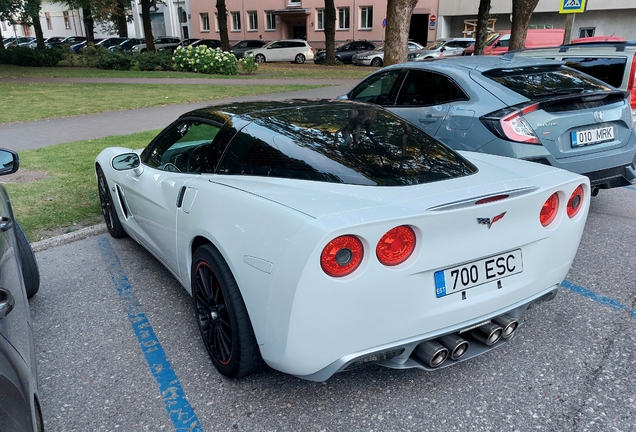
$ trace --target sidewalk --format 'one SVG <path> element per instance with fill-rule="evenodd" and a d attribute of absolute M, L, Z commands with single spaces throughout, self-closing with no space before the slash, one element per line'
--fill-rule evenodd
<path fill-rule="evenodd" d="M 360 80 L 327 80 L 269 79 L 265 80 L 213 79 L 126 79 L 97 78 L 74 79 L 58 78 L 1 78 L 0 82 L 9 83 L 35 82 L 58 83 L 126 83 L 178 85 L 182 84 L 251 85 L 276 84 L 331 84 L 331 86 L 308 90 L 241 97 L 205 102 L 162 106 L 123 111 L 116 111 L 97 114 L 42 120 L 32 122 L 0 124 L 0 147 L 20 151 L 38 148 L 56 144 L 128 134 L 164 128 L 185 112 L 202 107 L 232 102 L 259 100 L 279 100 L 303 98 L 334 98 L 348 92 Z"/>

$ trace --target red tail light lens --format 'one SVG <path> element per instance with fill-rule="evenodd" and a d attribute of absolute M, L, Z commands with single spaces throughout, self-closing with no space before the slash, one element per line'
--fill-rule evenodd
<path fill-rule="evenodd" d="M 566 208 L 568 216 L 572 218 L 577 214 L 582 206 L 584 195 L 583 188 L 580 184 L 574 191 L 570 197 L 568 201 L 567 208 Z"/>
<path fill-rule="evenodd" d="M 362 243 L 357 237 L 350 235 L 344 235 L 336 238 L 329 242 L 322 251 L 320 261 L 323 271 L 330 276 L 335 277 L 341 277 L 350 274 L 357 269 L 362 261 L 364 250 Z"/>
<path fill-rule="evenodd" d="M 547 227 L 556 217 L 558 209 L 559 201 L 557 193 L 555 193 L 549 197 L 543 205 L 539 216 L 542 226 Z"/>
<path fill-rule="evenodd" d="M 630 73 L 628 80 L 627 90 L 631 96 L 630 101 L 631 109 L 636 111 L 636 55 L 635 53 L 633 58 Z"/>
<path fill-rule="evenodd" d="M 416 237 L 414 232 L 409 226 L 398 226 L 385 233 L 376 246 L 376 254 L 380 262 L 387 266 L 394 266 L 400 264 L 408 259 L 415 249 Z"/>
<path fill-rule="evenodd" d="M 534 111 L 539 107 L 535 104 L 527 107 L 520 111 L 514 112 L 500 119 L 500 124 L 504 134 L 509 139 L 513 141 L 534 144 L 539 144 L 539 140 L 530 126 L 523 116 L 525 114 Z"/>

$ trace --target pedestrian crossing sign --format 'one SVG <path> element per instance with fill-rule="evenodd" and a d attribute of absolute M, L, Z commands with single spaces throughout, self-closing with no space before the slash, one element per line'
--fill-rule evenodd
<path fill-rule="evenodd" d="M 560 0 L 560 8 L 559 13 L 581 13 L 585 11 L 586 4 L 587 0 Z"/>

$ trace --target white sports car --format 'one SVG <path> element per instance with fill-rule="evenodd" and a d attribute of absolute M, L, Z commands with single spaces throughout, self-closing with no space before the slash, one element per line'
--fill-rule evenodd
<path fill-rule="evenodd" d="M 241 377 L 265 366 L 309 380 L 324 381 L 336 373 L 366 364 L 429 370 L 448 366 L 498 347 L 511 338 L 526 307 L 554 297 L 575 256 L 589 209 L 590 190 L 588 178 L 544 165 L 484 154 L 456 152 L 380 107 L 344 101 L 296 101 L 229 104 L 185 113 L 158 135 L 145 149 L 109 148 L 99 154 L 95 166 L 104 218 L 112 237 L 131 236 L 159 259 L 191 294 L 203 341 L 216 368 L 227 377 Z"/>

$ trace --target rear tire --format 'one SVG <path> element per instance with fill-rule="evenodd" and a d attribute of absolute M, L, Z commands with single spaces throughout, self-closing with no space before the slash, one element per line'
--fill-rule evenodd
<path fill-rule="evenodd" d="M 38 264 L 30 243 L 23 230 L 17 222 L 15 224 L 19 255 L 22 273 L 26 291 L 28 299 L 32 297 L 39 291 L 40 283 L 40 277 Z"/>
<path fill-rule="evenodd" d="M 193 305 L 198 325 L 204 344 L 213 363 L 220 373 L 229 378 L 238 378 L 260 371 L 264 365 L 254 334 L 249 316 L 238 286 L 228 266 L 218 250 L 210 244 L 197 248 L 193 257 L 191 283 Z"/>

